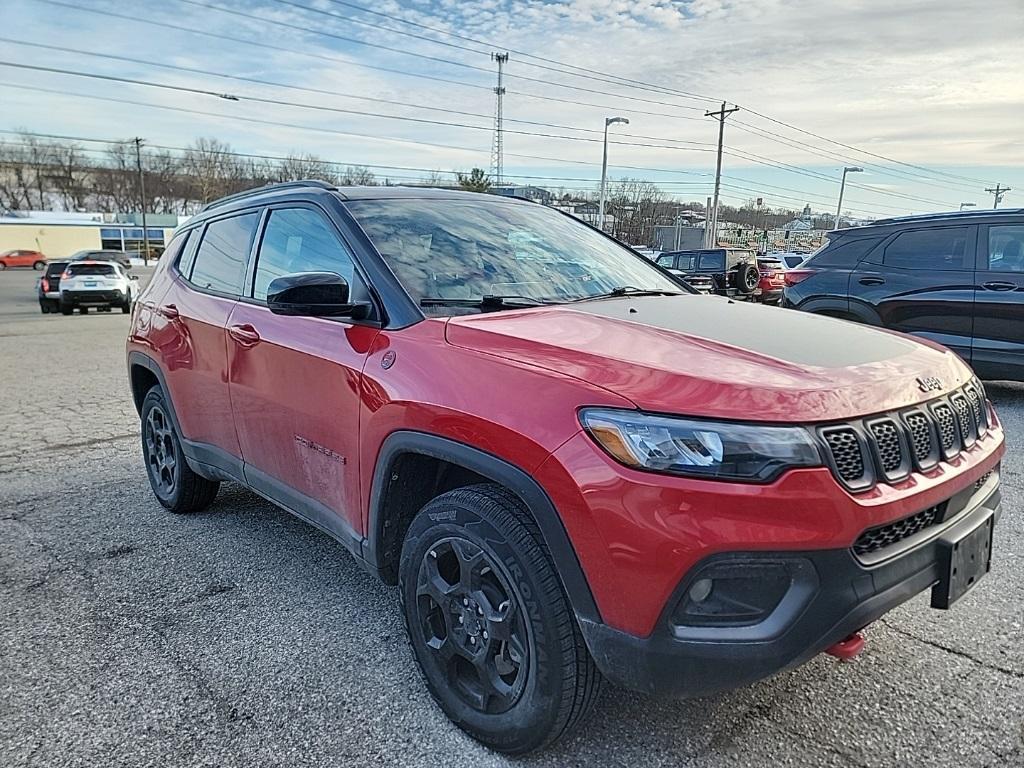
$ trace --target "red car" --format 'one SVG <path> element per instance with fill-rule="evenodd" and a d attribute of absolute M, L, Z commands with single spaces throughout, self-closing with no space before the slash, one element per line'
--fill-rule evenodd
<path fill-rule="evenodd" d="M 0 271 L 15 267 L 30 267 L 37 270 L 41 270 L 46 267 L 47 259 L 41 252 L 28 250 L 10 250 L 0 254 Z"/>
<path fill-rule="evenodd" d="M 785 269 L 783 263 L 775 257 L 757 257 L 759 279 L 760 299 L 762 303 L 776 305 L 780 304 L 785 285 Z"/>
<path fill-rule="evenodd" d="M 149 479 L 158 502 L 176 513 L 205 509 L 224 480 L 241 483 L 340 540 L 369 572 L 397 587 L 410 641 L 428 688 L 454 723 L 487 745 L 512 754 L 537 749 L 571 730 L 593 705 L 605 679 L 642 692 L 694 696 L 751 683 L 822 653 L 849 655 L 862 644 L 858 631 L 919 592 L 930 590 L 933 607 L 947 608 L 986 575 L 999 508 L 1003 430 L 976 377 L 956 355 L 935 344 L 833 319 L 690 293 L 663 269 L 596 230 L 549 207 L 484 194 L 391 187 L 335 188 L 323 183 L 295 182 L 243 193 L 209 205 L 174 236 L 132 314 L 127 360 Z"/>

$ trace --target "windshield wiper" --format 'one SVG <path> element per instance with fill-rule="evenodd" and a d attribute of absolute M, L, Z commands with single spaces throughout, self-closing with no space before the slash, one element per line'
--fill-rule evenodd
<path fill-rule="evenodd" d="M 427 297 L 421 298 L 419 305 L 425 307 L 437 306 L 442 307 L 447 306 L 477 308 L 484 310 L 494 310 L 518 308 L 525 308 L 556 304 L 561 302 L 524 296 L 506 295 L 485 295 L 478 299 L 470 298 L 453 298 Z"/>
<path fill-rule="evenodd" d="M 619 286 L 607 292 L 577 298 L 572 300 L 574 302 L 579 302 L 598 299 L 622 297 L 627 296 L 670 296 L 687 295 L 681 292 L 673 291 L 662 289 L 642 289 L 631 286 Z"/>

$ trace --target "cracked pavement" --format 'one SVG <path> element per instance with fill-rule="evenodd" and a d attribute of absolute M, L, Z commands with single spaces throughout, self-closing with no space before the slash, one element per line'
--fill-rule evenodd
<path fill-rule="evenodd" d="M 931 611 L 922 595 L 866 630 L 867 650 L 851 663 L 820 656 L 801 668 L 728 695 L 689 701 L 654 700 L 609 687 L 588 725 L 552 750 L 515 762 L 485 750 L 448 723 L 426 693 L 406 644 L 394 591 L 365 574 L 338 544 L 238 486 L 225 484 L 210 511 L 175 517 L 158 506 L 148 488 L 138 446 L 138 421 L 128 395 L 122 348 L 129 318 L 119 314 L 64 317 L 39 314 L 32 290 L 34 272 L 0 273 L 0 648 L 0 766 L 316 766 L 327 765 L 564 766 L 1024 766 L 1024 518 L 1024 385 L 988 385 L 1011 441 L 1004 467 L 1005 511 L 996 533 L 994 570 L 950 612 Z"/>

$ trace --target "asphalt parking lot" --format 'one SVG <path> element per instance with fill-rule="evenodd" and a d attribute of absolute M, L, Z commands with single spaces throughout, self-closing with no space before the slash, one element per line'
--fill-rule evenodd
<path fill-rule="evenodd" d="M 514 762 L 487 751 L 448 723 L 422 686 L 401 627 L 395 589 L 381 585 L 358 568 L 341 546 L 240 487 L 226 485 L 208 512 L 182 517 L 170 515 L 151 496 L 139 453 L 138 421 L 128 394 L 122 349 L 129 318 L 120 314 L 42 315 L 34 300 L 32 271 L 0 272 L 0 653 L 0 766 L 219 766 L 392 765 L 495 766 L 519 763 L 541 766 L 1024 766 L 1024 385 L 989 384 L 1010 440 L 1003 474 L 1005 510 L 997 532 L 994 571 L 949 612 L 931 611 L 923 594 L 866 631 L 867 650 L 852 663 L 821 656 L 800 669 L 725 696 L 691 701 L 661 701 L 609 688 L 591 721 L 576 736 L 535 757 Z"/>

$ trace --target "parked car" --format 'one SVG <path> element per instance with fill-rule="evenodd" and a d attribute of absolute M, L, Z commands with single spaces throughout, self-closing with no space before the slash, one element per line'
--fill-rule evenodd
<path fill-rule="evenodd" d="M 832 232 L 827 243 L 798 269 L 787 273 L 784 305 L 810 312 L 830 315 L 917 335 L 953 349 L 984 379 L 1024 379 L 1024 209 L 960 212 L 888 219 L 870 225 Z"/>
<path fill-rule="evenodd" d="M 61 276 L 69 261 L 49 261 L 44 273 L 37 283 L 37 291 L 38 299 L 42 313 L 56 313 L 60 307 L 60 286 Z"/>
<path fill-rule="evenodd" d="M 759 297 L 762 303 L 776 305 L 780 303 L 784 287 L 784 277 L 785 269 L 781 260 L 770 256 L 757 256 L 757 264 L 760 279 L 758 283 Z"/>
<path fill-rule="evenodd" d="M 30 267 L 37 270 L 43 269 L 47 262 L 45 255 L 38 251 L 30 250 L 8 250 L 0 254 L 0 271 L 10 268 L 21 267 Z"/>
<path fill-rule="evenodd" d="M 129 255 L 121 251 L 107 250 L 83 250 L 75 253 L 69 257 L 69 261 L 80 261 L 84 260 L 110 262 L 117 263 L 127 270 L 132 268 L 131 261 Z"/>
<path fill-rule="evenodd" d="M 760 284 L 761 279 L 754 250 L 716 248 L 714 249 L 688 250 L 662 253 L 656 260 L 659 265 L 681 276 L 694 287 L 698 287 L 697 276 L 711 279 L 710 293 L 740 298 L 760 298 L 761 293 Z"/>
<path fill-rule="evenodd" d="M 457 726 L 494 749 L 518 754 L 547 745 L 576 726 L 596 701 L 605 679 L 647 693 L 696 696 L 751 683 L 827 651 L 848 656 L 863 642 L 858 631 L 919 592 L 931 590 L 932 606 L 946 609 L 986 575 L 999 508 L 1003 429 L 981 386 L 960 358 L 939 346 L 846 322 L 685 292 L 665 271 L 615 240 L 556 210 L 526 201 L 457 191 L 297 182 L 265 187 L 211 203 L 176 232 L 132 316 L 126 354 L 146 470 L 156 499 L 174 513 L 206 509 L 226 479 L 243 484 L 338 539 L 370 573 L 396 585 L 411 647 L 431 693 Z"/>
<path fill-rule="evenodd" d="M 124 314 L 129 313 L 137 290 L 134 284 L 137 279 L 128 275 L 120 264 L 113 262 L 74 260 L 68 263 L 60 278 L 59 287 L 60 294 L 59 307 L 63 315 L 71 315 L 76 308 L 85 315 L 91 307 L 103 311 L 109 311 L 113 308 L 120 308 Z"/>
<path fill-rule="evenodd" d="M 769 257 L 775 258 L 782 262 L 783 269 L 787 271 L 796 268 L 806 260 L 810 254 L 806 253 L 782 252 L 768 253 Z"/>

